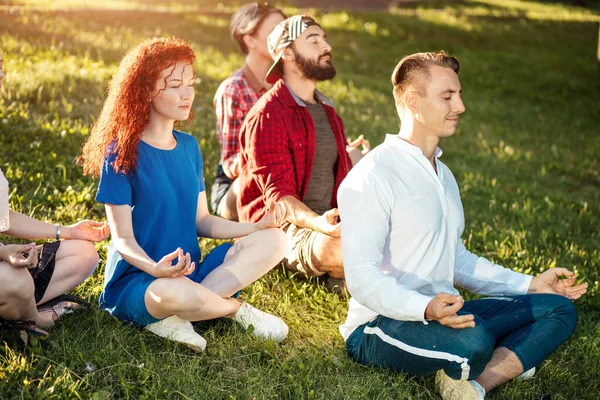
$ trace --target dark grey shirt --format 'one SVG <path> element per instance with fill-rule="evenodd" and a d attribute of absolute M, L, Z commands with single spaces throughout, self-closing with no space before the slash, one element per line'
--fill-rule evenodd
<path fill-rule="evenodd" d="M 335 182 L 335 167 L 338 160 L 338 152 L 335 137 L 328 118 L 323 106 L 321 103 L 314 104 L 306 103 L 307 108 L 314 122 L 316 134 L 316 146 L 311 175 L 304 200 L 304 204 L 318 214 L 322 214 L 331 208 L 332 195 Z"/>

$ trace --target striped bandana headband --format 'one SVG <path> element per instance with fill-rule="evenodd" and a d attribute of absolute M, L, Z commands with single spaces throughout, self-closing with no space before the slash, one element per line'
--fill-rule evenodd
<path fill-rule="evenodd" d="M 269 52 L 274 60 L 286 47 L 287 47 L 293 43 L 308 27 L 303 21 L 301 15 L 297 15 L 289 18 L 276 26 L 268 37 L 268 44 Z"/>
<path fill-rule="evenodd" d="M 311 17 L 304 15 L 295 15 L 283 21 L 277 25 L 269 35 L 267 41 L 267 45 L 269 53 L 274 61 L 267 74 L 266 80 L 270 83 L 275 83 L 280 77 L 275 67 L 280 62 L 283 55 L 283 51 L 293 43 L 301 34 L 307 30 L 309 26 L 318 25 Z"/>

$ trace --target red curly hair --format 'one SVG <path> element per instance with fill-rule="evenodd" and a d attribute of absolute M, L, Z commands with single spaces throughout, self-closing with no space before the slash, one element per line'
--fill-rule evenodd
<path fill-rule="evenodd" d="M 151 101 L 151 94 L 155 89 L 157 81 L 162 71 L 178 62 L 186 61 L 193 65 L 196 57 L 189 44 L 180 38 L 155 38 L 146 40 L 128 52 L 124 57 L 110 83 L 107 98 L 87 140 L 82 147 L 82 152 L 76 162 L 83 167 L 84 174 L 98 178 L 106 158 L 112 154 L 117 153 L 113 166 L 115 171 L 127 174 L 134 173 L 137 166 L 138 156 L 138 146 L 144 129 L 148 126 Z"/>

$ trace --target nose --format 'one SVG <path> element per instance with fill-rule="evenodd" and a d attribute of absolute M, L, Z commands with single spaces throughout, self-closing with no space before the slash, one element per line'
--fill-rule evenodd
<path fill-rule="evenodd" d="M 194 97 L 195 93 L 194 87 L 189 86 L 185 85 L 182 85 L 181 98 L 185 100 L 189 99 Z"/>
<path fill-rule="evenodd" d="M 455 113 L 458 115 L 464 113 L 466 109 L 461 97 L 457 95 L 457 99 L 454 104 L 453 111 Z"/>
<path fill-rule="evenodd" d="M 323 40 L 323 44 L 321 50 L 322 53 L 330 53 L 332 49 L 330 44 L 327 41 Z"/>

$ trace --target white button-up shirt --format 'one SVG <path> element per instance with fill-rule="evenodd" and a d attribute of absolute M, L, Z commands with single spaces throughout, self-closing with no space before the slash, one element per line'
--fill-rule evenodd
<path fill-rule="evenodd" d="M 381 315 L 401 321 L 423 321 L 426 308 L 431 299 L 441 292 L 458 295 L 453 283 L 472 292 L 488 295 L 505 295 L 526 294 L 532 277 L 509 270 L 471 253 L 465 247 L 461 239 L 464 228 L 464 215 L 457 183 L 451 171 L 438 158 L 443 152 L 438 148 L 435 155 L 437 173 L 419 148 L 394 135 L 387 135 L 385 142 L 366 155 L 350 172 L 338 190 L 338 202 L 342 225 L 342 252 L 347 286 L 352 297 L 346 322 L 339 329 L 345 340 L 359 326 Z"/>

